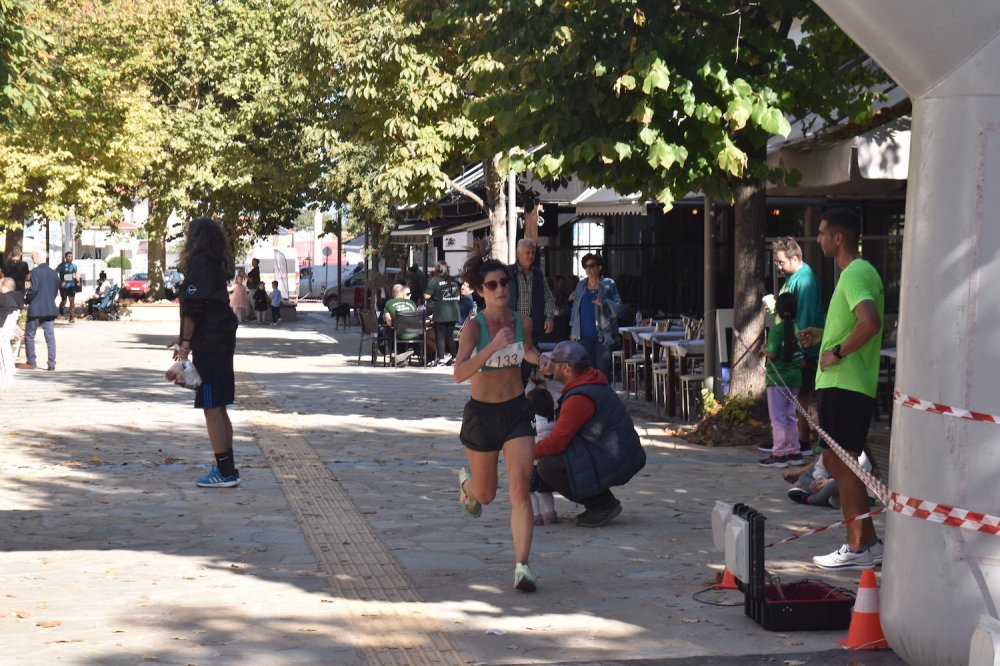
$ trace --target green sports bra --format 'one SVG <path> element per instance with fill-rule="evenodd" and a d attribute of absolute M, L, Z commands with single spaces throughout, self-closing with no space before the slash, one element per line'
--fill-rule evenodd
<path fill-rule="evenodd" d="M 503 348 L 494 353 L 480 369 L 484 371 L 491 371 L 519 367 L 524 358 L 524 334 L 520 315 L 514 313 L 515 331 L 514 341 Z M 479 326 L 479 339 L 477 343 L 477 353 L 483 350 L 492 340 L 485 321 L 484 313 L 480 312 L 475 316 Z"/>

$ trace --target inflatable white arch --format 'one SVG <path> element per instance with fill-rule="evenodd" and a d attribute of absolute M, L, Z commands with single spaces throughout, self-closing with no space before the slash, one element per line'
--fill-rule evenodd
<path fill-rule="evenodd" d="M 913 103 L 912 132 L 898 335 L 897 390 L 914 397 L 972 411 L 1000 414 L 1000 37 L 1000 0 L 815 0 L 818 4 L 909 93 Z M 970 660 L 970 641 L 983 616 L 1000 617 L 1000 538 L 891 513 L 887 520 L 886 553 L 882 584 L 882 625 L 892 648 L 910 664 L 931 666 L 964 665 Z M 897 406 L 893 416 L 890 488 L 908 496 L 1000 516 L 1000 427 Z"/>

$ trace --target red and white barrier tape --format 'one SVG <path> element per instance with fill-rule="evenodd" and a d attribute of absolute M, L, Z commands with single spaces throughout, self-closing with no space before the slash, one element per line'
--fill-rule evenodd
<path fill-rule="evenodd" d="M 895 404 L 931 413 L 946 415 L 958 418 L 994 424 L 1000 424 L 1000 416 L 985 413 L 966 410 L 924 400 L 895 391 L 894 396 Z"/>
<path fill-rule="evenodd" d="M 910 497 L 891 491 L 886 485 L 862 468 L 857 458 L 843 448 L 819 426 L 782 380 L 782 388 L 786 397 L 794 404 L 796 409 L 852 472 L 861 479 L 874 496 L 887 508 L 902 514 L 924 520 L 994 535 L 1000 534 L 1000 517 Z M 897 392 L 897 402 L 905 406 L 923 409 L 923 405 L 928 405 L 925 411 L 987 422 L 1000 423 L 1000 418 L 991 415 L 961 410 L 920 400 Z M 869 517 L 875 513 L 865 514 L 777 542 L 774 545 L 824 531 L 838 524 L 844 524 Z M 734 328 L 734 335 L 739 338 L 739 333 Z M 775 367 L 775 375 L 781 378 Z M 910 405 L 906 401 L 916 401 Z M 773 363 L 767 358 L 766 363 Z"/>
<path fill-rule="evenodd" d="M 815 534 L 826 531 L 832 528 L 844 525 L 877 515 L 885 512 L 887 508 L 880 508 L 854 517 L 849 519 L 842 520 L 804 533 L 795 535 L 772 543 L 765 546 L 765 548 L 770 548 L 777 545 L 792 541 Z"/>

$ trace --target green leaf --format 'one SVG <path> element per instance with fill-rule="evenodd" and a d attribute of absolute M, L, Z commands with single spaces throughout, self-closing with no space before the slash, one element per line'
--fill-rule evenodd
<path fill-rule="evenodd" d="M 770 108 L 761 115 L 760 125 L 763 130 L 771 134 L 780 135 L 786 138 L 791 130 L 791 125 L 781 112 L 781 111 L 775 108 Z"/>
<path fill-rule="evenodd" d="M 669 71 L 658 58 L 652 65 L 643 82 L 643 92 L 648 95 L 656 89 L 667 91 L 670 89 L 670 80 Z"/>
<path fill-rule="evenodd" d="M 617 155 L 619 160 L 624 160 L 632 156 L 632 147 L 628 144 L 621 142 L 616 142 L 613 147 L 614 150 Z"/>
<path fill-rule="evenodd" d="M 654 143 L 659 138 L 660 134 L 659 130 L 646 126 L 639 133 L 639 138 L 644 144 L 648 146 Z"/>
<path fill-rule="evenodd" d="M 743 78 L 737 78 L 732 83 L 734 93 L 739 97 L 748 98 L 753 95 L 752 87 Z"/>
<path fill-rule="evenodd" d="M 743 129 L 750 117 L 752 109 L 750 103 L 746 100 L 741 98 L 737 98 L 730 103 L 726 113 L 727 118 L 734 129 L 739 130 Z"/>

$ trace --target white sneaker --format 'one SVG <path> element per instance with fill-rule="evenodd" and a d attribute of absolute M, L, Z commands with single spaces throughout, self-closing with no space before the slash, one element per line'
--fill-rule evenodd
<path fill-rule="evenodd" d="M 869 547 L 859 553 L 851 549 L 849 545 L 844 544 L 836 551 L 830 554 L 822 556 L 813 556 L 813 563 L 820 568 L 829 569 L 870 569 L 874 567 L 873 556 Z"/>
<path fill-rule="evenodd" d="M 868 546 L 867 551 L 872 555 L 873 563 L 876 565 L 881 565 L 883 561 L 884 551 L 884 542 L 880 539 L 876 539 L 876 541 Z"/>

